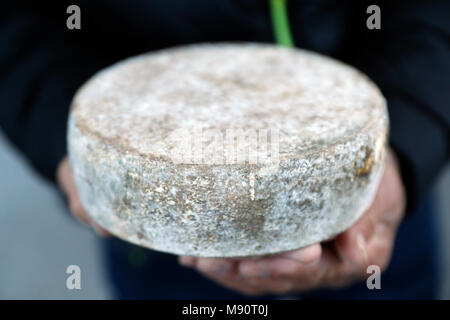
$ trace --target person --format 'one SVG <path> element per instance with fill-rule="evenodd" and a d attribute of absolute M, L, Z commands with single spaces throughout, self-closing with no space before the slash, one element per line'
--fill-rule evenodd
<path fill-rule="evenodd" d="M 381 11 L 381 29 L 366 28 L 367 8 L 373 1 L 288 1 L 289 18 L 295 46 L 330 56 L 355 66 L 369 76 L 381 89 L 387 100 L 391 127 L 386 168 L 374 201 L 369 209 L 356 224 L 332 240 L 289 252 L 257 259 L 216 259 L 181 257 L 140 248 L 113 237 L 103 240 L 109 273 L 118 298 L 131 299 L 149 298 L 158 299 L 198 298 L 219 299 L 286 298 L 323 299 L 434 298 L 439 283 L 440 247 L 434 220 L 434 202 L 430 193 L 432 183 L 449 159 L 450 84 L 450 3 L 446 1 L 377 1 Z M 37 2 L 22 0 L 13 3 L 4 1 L 0 5 L 0 127 L 42 176 L 60 187 L 74 216 L 107 237 L 107 232 L 90 220 L 79 199 L 66 154 L 66 128 L 70 102 L 77 89 L 97 71 L 119 60 L 141 53 L 178 45 L 202 42 L 239 41 L 274 42 L 268 1 L 252 0 L 135 1 L 131 2 L 80 1 Z M 369 290 L 366 285 L 367 265 L 378 265 L 383 272 L 381 290 Z M 67 7 L 74 4 L 81 8 L 81 29 L 66 29 Z"/>

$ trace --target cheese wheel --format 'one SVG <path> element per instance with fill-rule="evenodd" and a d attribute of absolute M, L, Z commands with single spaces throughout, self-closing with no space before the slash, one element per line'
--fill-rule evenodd
<path fill-rule="evenodd" d="M 129 58 L 99 72 L 80 89 L 73 100 L 68 127 L 69 154 L 77 187 L 82 203 L 92 219 L 116 236 L 142 246 L 170 253 L 204 257 L 237 257 L 270 254 L 296 249 L 331 238 L 351 226 L 371 204 L 384 168 L 388 119 L 385 100 L 376 86 L 363 74 L 351 67 L 335 60 L 307 51 L 254 43 L 230 44 L 193 45 L 173 48 Z"/>

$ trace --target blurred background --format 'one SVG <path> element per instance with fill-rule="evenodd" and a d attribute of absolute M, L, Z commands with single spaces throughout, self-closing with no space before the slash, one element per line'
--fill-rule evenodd
<path fill-rule="evenodd" d="M 0 299 L 107 299 L 112 297 L 110 284 L 107 280 L 97 235 L 90 229 L 72 220 L 64 203 L 53 187 L 42 181 L 28 166 L 26 162 L 11 146 L 0 132 Z M 442 269 L 444 276 L 440 291 L 440 299 L 450 299 L 450 166 L 446 167 L 435 187 L 439 202 L 439 218 L 445 253 L 445 259 Z M 66 285 L 66 267 L 73 264 L 81 267 L 81 290 L 67 290 Z"/>

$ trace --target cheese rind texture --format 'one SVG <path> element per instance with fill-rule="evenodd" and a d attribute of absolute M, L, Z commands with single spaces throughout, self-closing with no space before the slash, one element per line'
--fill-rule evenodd
<path fill-rule="evenodd" d="M 99 72 L 82 87 L 74 98 L 69 118 L 68 133 L 69 154 L 76 184 L 83 205 L 93 219 L 116 236 L 142 246 L 176 254 L 206 257 L 237 257 L 269 254 L 292 250 L 331 238 L 351 226 L 370 206 L 383 173 L 388 122 L 385 100 L 376 86 L 365 76 L 353 68 L 329 58 L 306 51 L 259 44 L 203 44 L 164 50 L 127 59 Z"/>

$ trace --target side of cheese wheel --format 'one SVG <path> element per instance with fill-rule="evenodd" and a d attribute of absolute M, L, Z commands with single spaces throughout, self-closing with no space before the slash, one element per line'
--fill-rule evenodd
<path fill-rule="evenodd" d="M 69 154 L 77 187 L 83 204 L 93 219 L 116 236 L 142 246 L 176 254 L 209 257 L 233 257 L 269 254 L 291 250 L 328 239 L 350 227 L 371 204 L 383 171 L 388 121 L 385 100 L 376 86 L 365 76 L 351 67 L 326 57 L 306 51 L 252 43 L 246 44 L 209 44 L 180 47 L 132 57 L 99 72 L 80 89 L 73 100 L 68 129 Z"/>

